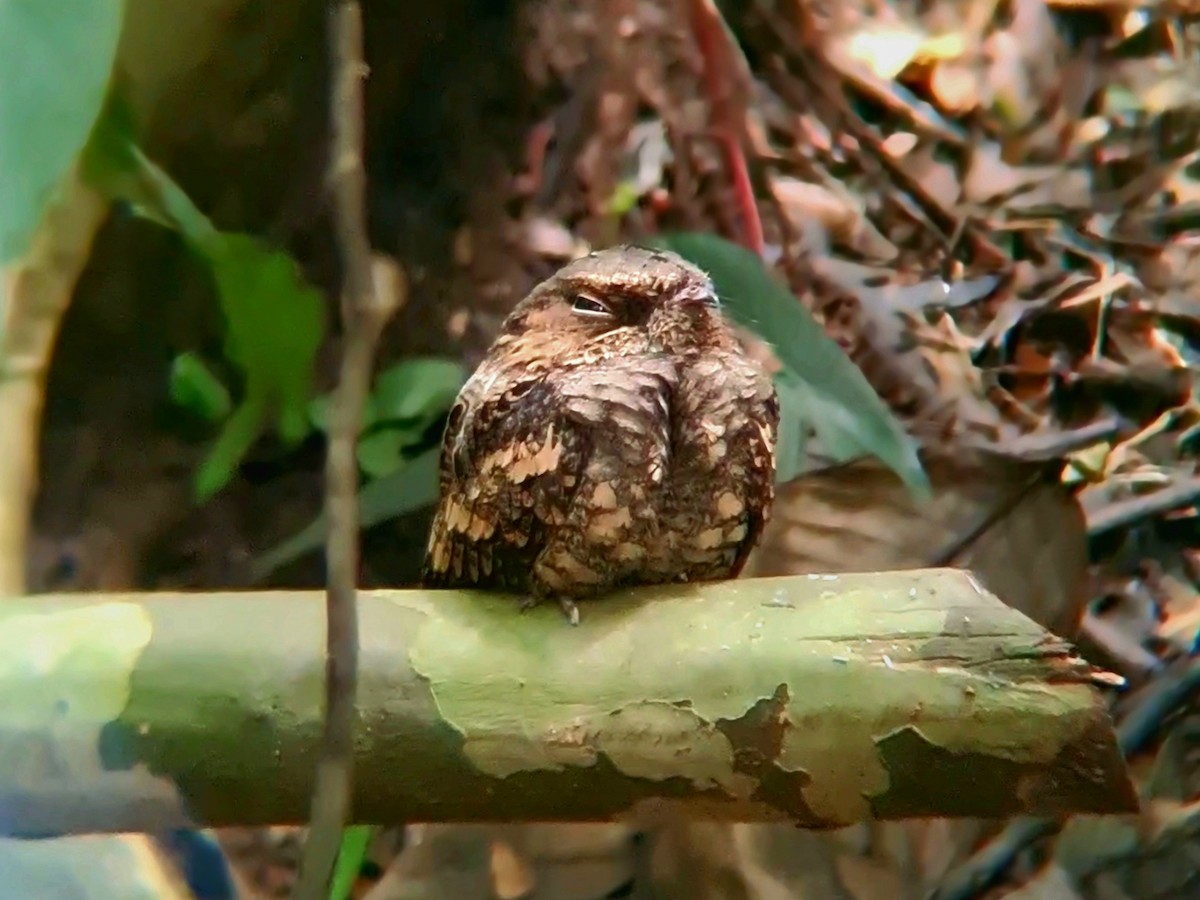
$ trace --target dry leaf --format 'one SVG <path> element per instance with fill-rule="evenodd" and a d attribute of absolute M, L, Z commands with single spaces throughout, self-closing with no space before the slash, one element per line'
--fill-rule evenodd
<path fill-rule="evenodd" d="M 634 829 L 626 824 L 557 823 L 514 826 L 504 829 L 503 833 L 521 853 L 536 874 L 537 887 L 536 900 L 585 900 L 616 895 L 636 878 L 636 859 L 633 841 Z"/>
<path fill-rule="evenodd" d="M 492 878 L 492 891 L 496 900 L 519 900 L 531 895 L 537 884 L 537 879 L 532 867 L 526 859 L 519 855 L 507 841 L 499 840 L 492 842 L 490 849 L 490 866 Z"/>
<path fill-rule="evenodd" d="M 1044 868 L 1033 878 L 1020 887 L 1005 894 L 1006 900 L 1084 900 L 1083 896 L 1067 872 L 1055 865 L 1049 865 Z"/>
<path fill-rule="evenodd" d="M 802 231 L 814 220 L 837 241 L 868 258 L 879 260 L 895 259 L 898 250 L 875 227 L 865 215 L 861 203 L 844 191 L 836 191 L 824 186 L 776 175 L 769 180 L 772 192 L 796 231 Z"/>
<path fill-rule="evenodd" d="M 381 879 L 368 891 L 363 900 L 410 900 L 414 898 L 485 898 L 490 896 L 492 885 L 491 862 L 491 845 L 494 835 L 487 826 L 461 825 L 414 825 L 407 827 L 405 845 Z"/>
<path fill-rule="evenodd" d="M 962 62 L 957 61 L 939 64 L 931 73 L 929 87 L 942 110 L 953 115 L 965 115 L 978 107 L 980 90 L 979 77 L 972 66 Z"/>

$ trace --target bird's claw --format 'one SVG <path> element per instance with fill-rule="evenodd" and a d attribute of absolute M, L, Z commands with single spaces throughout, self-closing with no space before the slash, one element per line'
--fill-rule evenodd
<path fill-rule="evenodd" d="M 573 600 L 566 598 L 559 598 L 558 602 L 569 624 L 573 626 L 578 626 L 580 621 L 580 614 L 577 605 Z M 540 601 L 537 597 L 529 596 L 524 596 L 519 602 L 519 609 L 522 614 L 538 605 Z"/>
<path fill-rule="evenodd" d="M 565 598 L 559 598 L 559 604 L 567 619 L 570 625 L 574 626 L 578 626 L 580 621 L 580 616 L 577 604 L 572 600 Z"/>

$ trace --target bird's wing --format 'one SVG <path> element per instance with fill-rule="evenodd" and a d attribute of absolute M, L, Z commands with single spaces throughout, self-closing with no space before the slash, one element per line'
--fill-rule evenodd
<path fill-rule="evenodd" d="M 428 587 L 473 587 L 520 591 L 527 589 L 531 564 L 546 542 L 548 529 L 565 518 L 590 451 L 587 433 L 569 422 L 558 386 L 549 378 L 523 380 L 498 393 L 488 389 L 486 372 L 481 372 L 467 384 L 451 412 L 443 441 L 440 466 L 440 497 L 431 528 L 421 580 Z"/>
<path fill-rule="evenodd" d="M 760 415 L 754 416 L 744 423 L 732 440 L 746 461 L 747 480 L 743 487 L 743 495 L 745 499 L 747 534 L 738 546 L 729 577 L 736 579 L 744 568 L 750 554 L 759 542 L 769 517 L 775 491 L 775 458 L 779 419 L 779 398 L 772 392 L 759 409 Z"/>
<path fill-rule="evenodd" d="M 440 493 L 425 560 L 423 583 L 432 587 L 470 586 L 525 592 L 530 586 L 530 568 L 556 529 L 586 529 L 595 504 L 594 490 L 603 481 L 614 503 L 630 510 L 631 541 L 645 540 L 654 508 L 653 495 L 666 470 L 670 439 L 669 396 L 676 377 L 670 360 L 660 355 L 640 353 L 557 370 L 535 380 L 524 380 L 498 392 L 485 371 L 468 383 L 451 414 L 443 442 Z M 587 502 L 577 503 L 581 489 L 587 492 Z"/>

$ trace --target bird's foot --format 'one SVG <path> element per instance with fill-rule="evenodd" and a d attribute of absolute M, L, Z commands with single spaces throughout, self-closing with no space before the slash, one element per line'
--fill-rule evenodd
<path fill-rule="evenodd" d="M 572 600 L 568 598 L 559 598 L 558 603 L 570 625 L 577 626 L 580 621 L 580 614 L 576 603 Z M 525 596 L 519 602 L 519 607 L 521 614 L 540 604 L 539 598 L 532 596 Z"/>
<path fill-rule="evenodd" d="M 559 598 L 559 604 L 570 625 L 578 627 L 580 620 L 579 608 L 573 600 L 566 598 Z"/>

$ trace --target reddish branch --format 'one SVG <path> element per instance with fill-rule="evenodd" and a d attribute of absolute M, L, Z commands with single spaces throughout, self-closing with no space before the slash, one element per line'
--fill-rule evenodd
<path fill-rule="evenodd" d="M 713 0 L 688 0 L 692 28 L 702 60 L 702 79 L 711 110 L 711 135 L 721 148 L 742 227 L 738 241 L 761 257 L 764 249 L 763 229 L 755 198 L 744 147 L 748 141 L 746 122 L 746 106 L 750 83 L 749 69 Z"/>

